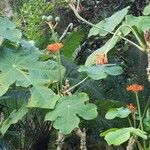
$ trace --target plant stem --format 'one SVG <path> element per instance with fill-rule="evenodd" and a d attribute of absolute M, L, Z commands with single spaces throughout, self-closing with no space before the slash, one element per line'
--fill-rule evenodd
<path fill-rule="evenodd" d="M 71 5 L 69 5 L 74 12 L 74 13 L 78 19 L 86 23 L 91 26 L 99 29 L 107 32 L 113 35 L 116 33 L 107 30 L 101 27 L 99 27 L 96 25 L 86 20 L 79 15 L 77 10 L 70 4 Z M 144 51 L 144 49 L 135 43 L 128 39 L 120 35 L 116 34 L 115 36 L 117 36 L 128 42 L 139 49 L 143 51 Z"/>
<path fill-rule="evenodd" d="M 57 93 L 59 96 L 60 94 L 59 87 L 58 83 L 56 83 Z"/>
<path fill-rule="evenodd" d="M 128 121 L 131 127 L 133 127 L 132 123 L 129 117 L 128 116 Z"/>
<path fill-rule="evenodd" d="M 59 39 L 59 42 L 61 42 L 63 38 L 67 35 L 69 29 L 73 28 L 73 23 L 70 23 L 65 30 L 62 35 Z"/>
<path fill-rule="evenodd" d="M 60 90 L 62 90 L 62 81 L 61 68 L 61 60 L 59 51 L 58 50 L 57 54 L 56 58 L 57 56 L 57 62 L 59 75 L 60 85 Z"/>
<path fill-rule="evenodd" d="M 59 130 L 58 133 L 58 137 L 56 141 L 57 149 L 58 150 L 62 150 L 63 144 L 64 139 L 65 141 L 65 137 Z"/>
<path fill-rule="evenodd" d="M 79 127 L 74 130 L 76 134 L 77 134 L 80 139 L 80 150 L 87 150 L 86 141 L 86 132 L 85 127 L 82 132 L 81 129 Z"/>
<path fill-rule="evenodd" d="M 64 94 L 67 93 L 73 89 L 81 84 L 89 78 L 87 77 L 85 78 L 70 88 L 68 90 L 64 91 Z"/>
<path fill-rule="evenodd" d="M 127 149 L 125 150 L 133 150 L 134 149 L 135 141 L 135 137 L 133 136 L 131 136 L 128 142 Z"/>
<path fill-rule="evenodd" d="M 144 131 L 142 120 L 142 118 L 140 106 L 138 94 L 139 93 L 135 92 L 136 99 L 138 110 L 139 117 L 141 130 Z M 146 149 L 146 143 L 144 139 L 143 142 L 144 149 Z"/>
<path fill-rule="evenodd" d="M 139 149 L 140 150 L 144 150 L 144 149 L 140 143 L 140 142 L 136 140 L 137 145 Z"/>
<path fill-rule="evenodd" d="M 133 112 L 133 116 L 134 124 L 134 128 L 136 128 L 136 116 L 135 112 Z"/>
<path fill-rule="evenodd" d="M 150 96 L 146 105 L 143 113 L 142 118 L 143 119 L 149 106 L 150 102 Z"/>
<path fill-rule="evenodd" d="M 136 99 L 138 110 L 139 117 L 141 130 L 143 131 L 143 127 L 142 118 L 140 106 L 138 94 L 139 93 L 135 92 Z"/>

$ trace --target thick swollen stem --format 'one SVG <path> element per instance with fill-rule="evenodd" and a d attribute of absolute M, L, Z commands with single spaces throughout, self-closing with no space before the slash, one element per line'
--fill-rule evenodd
<path fill-rule="evenodd" d="M 62 150 L 63 144 L 63 142 L 65 138 L 65 137 L 59 130 L 58 135 L 58 137 L 56 141 L 57 149 L 58 150 Z"/>
<path fill-rule="evenodd" d="M 86 143 L 86 132 L 85 127 L 82 132 L 80 128 L 77 128 L 74 130 L 76 134 L 77 134 L 80 139 L 80 150 L 87 150 Z"/>
<path fill-rule="evenodd" d="M 148 80 L 150 83 L 150 48 L 148 48 L 147 51 L 148 64 L 147 71 Z"/>
<path fill-rule="evenodd" d="M 134 148 L 135 142 L 135 140 L 136 142 L 135 137 L 132 136 L 132 138 L 131 136 L 128 142 L 127 149 L 125 150 L 133 150 Z"/>

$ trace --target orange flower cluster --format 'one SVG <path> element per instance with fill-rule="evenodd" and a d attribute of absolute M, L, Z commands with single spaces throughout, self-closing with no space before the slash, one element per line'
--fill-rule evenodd
<path fill-rule="evenodd" d="M 143 91 L 144 90 L 144 86 L 137 84 L 133 84 L 129 86 L 125 89 L 128 91 L 136 92 Z"/>
<path fill-rule="evenodd" d="M 47 46 L 47 50 L 54 53 L 58 52 L 63 46 L 63 44 L 61 43 L 53 43 L 55 44 L 50 44 Z"/>
<path fill-rule="evenodd" d="M 130 111 L 134 113 L 135 112 L 137 111 L 137 106 L 132 103 L 129 103 L 127 106 L 127 107 Z"/>
<path fill-rule="evenodd" d="M 106 54 L 96 54 L 95 57 L 95 64 L 97 65 L 108 64 L 108 59 Z"/>

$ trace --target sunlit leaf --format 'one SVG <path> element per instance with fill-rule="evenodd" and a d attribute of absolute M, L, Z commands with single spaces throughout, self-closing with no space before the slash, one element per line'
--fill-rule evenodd
<path fill-rule="evenodd" d="M 109 33 L 107 31 L 111 32 L 112 31 L 116 28 L 115 27 L 119 25 L 124 18 L 128 11 L 129 7 L 127 7 L 123 9 L 122 10 L 117 12 L 110 17 L 105 19 L 101 21 L 97 24 L 95 25 L 99 27 L 99 28 L 103 28 L 107 30 L 108 31 L 101 30 L 95 27 L 92 27 L 90 30 L 88 37 L 92 36 L 93 35 L 97 35 L 99 34 L 101 36 L 105 36 Z"/>
<path fill-rule="evenodd" d="M 13 110 L 9 116 L 2 124 L 1 129 L 0 127 L 0 132 L 3 136 L 5 134 L 8 129 L 11 125 L 16 123 L 23 118 L 23 116 L 27 114 L 29 110 L 28 109 L 28 108 L 24 106 L 22 107 L 17 111 L 18 110 Z"/>
<path fill-rule="evenodd" d="M 105 140 L 107 141 L 108 145 L 120 145 L 128 140 L 129 140 L 129 139 L 132 133 L 132 135 L 134 135 L 138 136 L 144 139 L 148 139 L 147 138 L 146 132 L 142 131 L 139 129 L 134 128 L 132 127 L 128 127 L 130 128 L 125 128 L 117 129 L 110 131 L 112 130 L 105 131 Z"/>
<path fill-rule="evenodd" d="M 120 118 L 126 118 L 130 113 L 131 115 L 131 111 L 127 108 L 122 107 L 120 108 L 112 108 L 108 110 L 105 116 L 106 119 L 113 119 L 117 117 Z"/>
<path fill-rule="evenodd" d="M 20 42 L 20 41 L 22 34 L 18 29 L 15 29 L 16 27 L 11 21 L 6 18 L 0 17 L 0 38 L 3 39 L 1 38 L 7 39 L 13 42 Z"/>
<path fill-rule="evenodd" d="M 48 112 L 45 117 L 45 121 L 47 120 L 54 121 L 53 125 L 54 127 L 54 128 L 58 129 L 64 134 L 69 134 L 74 128 L 78 127 L 78 125 L 80 121 L 79 117 L 81 117 L 85 119 L 85 120 L 89 120 L 94 119 L 97 115 L 96 105 L 89 103 L 85 104 L 85 102 L 87 102 L 89 98 L 88 97 L 85 93 L 79 93 L 74 95 L 62 97 L 56 105 L 55 110 Z"/>
<path fill-rule="evenodd" d="M 143 15 L 150 15 L 150 4 L 146 6 L 143 11 Z"/>
<path fill-rule="evenodd" d="M 112 76 L 120 75 L 123 71 L 121 67 L 117 65 L 113 64 L 107 64 L 105 65 L 101 65 L 85 66 L 81 66 L 78 71 L 80 72 L 84 72 L 91 78 L 95 80 L 98 80 L 106 78 L 108 75 L 114 75 Z"/>
<path fill-rule="evenodd" d="M 28 43 L 28 44 L 24 42 L 25 45 L 16 52 L 15 51 L 10 49 L 6 49 L 6 48 L 1 51 L 0 52 L 0 96 L 1 96 L 6 93 L 10 86 L 15 83 L 18 86 L 26 87 L 27 88 L 32 86 L 32 88 L 30 88 L 31 93 L 31 97 L 29 101 L 29 107 L 50 108 L 50 109 L 54 108 L 56 101 L 60 98 L 53 91 L 48 88 L 48 85 L 52 84 L 56 82 L 59 82 L 60 78 L 58 70 L 57 63 L 53 61 L 49 60 L 44 62 L 39 60 L 40 55 L 41 57 L 41 53 L 37 48 L 30 46 L 32 45 Z M 65 70 L 63 66 L 60 67 L 62 76 L 63 77 Z"/>

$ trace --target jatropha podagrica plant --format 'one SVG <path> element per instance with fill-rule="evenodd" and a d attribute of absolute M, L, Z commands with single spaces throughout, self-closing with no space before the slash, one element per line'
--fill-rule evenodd
<path fill-rule="evenodd" d="M 96 64 L 102 65 L 108 62 L 107 57 L 107 53 L 112 49 L 113 49 L 119 40 L 122 39 L 143 52 L 146 52 L 148 56 L 148 64 L 147 71 L 148 81 L 150 81 L 150 45 L 149 34 L 150 24 L 147 22 L 150 18 L 150 4 L 143 10 L 143 16 L 136 17 L 132 15 L 127 15 L 128 11 L 130 7 L 127 7 L 117 12 L 111 16 L 103 20 L 96 24 L 91 23 L 83 18 L 78 11 L 79 6 L 80 4 L 80 0 L 77 0 L 76 5 L 70 0 L 69 6 L 73 11 L 77 18 L 81 21 L 91 26 L 92 26 L 89 33 L 88 37 L 95 36 L 106 36 L 108 33 L 113 35 L 103 46 L 99 48 L 87 58 L 85 65 L 81 71 L 85 72 L 92 78 L 91 72 L 87 68 L 91 69 L 97 58 L 103 58 L 99 61 L 96 61 Z M 127 108 L 122 107 L 120 108 L 113 108 L 108 111 L 106 115 L 106 119 L 113 119 L 117 117 L 120 118 L 127 118 L 131 127 L 118 129 L 114 128 L 107 131 L 101 134 L 101 136 L 105 136 L 105 139 L 109 145 L 120 145 L 125 142 L 129 140 L 127 147 L 127 150 L 130 150 L 138 147 L 141 150 L 149 150 L 150 146 L 148 142 L 149 138 L 149 128 L 147 131 L 144 127 L 144 123 L 150 126 L 149 122 L 150 118 L 148 117 L 149 111 L 149 99 L 146 103 L 144 111 L 142 113 L 141 109 L 138 93 L 144 89 L 143 85 L 133 84 L 127 87 L 127 91 L 131 91 L 135 93 L 136 105 L 130 103 Z M 139 45 L 132 41 L 126 38 L 127 34 L 133 34 L 138 41 Z M 131 114 L 134 123 L 132 124 L 129 115 Z M 141 140 L 138 139 L 139 136 L 143 139 L 143 143 L 141 145 Z M 115 32 L 112 31 L 119 25 Z M 100 79 L 93 76 L 94 80 Z M 113 23 L 112 20 L 116 20 Z M 139 125 L 136 125 L 138 121 Z"/>
<path fill-rule="evenodd" d="M 4 25 L 0 27 L 0 33 L 3 32 L 1 39 L 0 52 L 0 95 L 2 98 L 14 88 L 18 90 L 22 88 L 30 93 L 28 95 L 25 101 L 15 101 L 15 108 L 11 113 L 8 107 L 6 107 L 8 111 L 4 111 L 4 120 L 2 120 L 0 131 L 2 136 L 7 135 L 11 131 L 13 126 L 19 128 L 22 134 L 30 135 L 30 138 L 25 137 L 24 140 L 25 141 L 21 140 L 22 145 L 20 146 L 26 149 L 33 145 L 31 138 L 35 135 L 31 135 L 31 130 L 35 132 L 39 127 L 33 122 L 38 120 L 33 120 L 34 116 L 41 111 L 37 109 L 42 109 L 43 113 L 38 114 L 39 118 L 43 117 L 42 121 L 45 123 L 39 122 L 37 123 L 44 127 L 47 135 L 49 134 L 51 125 L 57 130 L 59 131 L 58 139 L 62 135 L 70 134 L 74 129 L 79 127 L 80 118 L 87 120 L 93 119 L 97 117 L 97 106 L 89 102 L 88 94 L 82 92 L 73 94 L 69 94 L 71 87 L 69 86 L 66 90 L 66 86 L 64 79 L 65 71 L 67 68 L 63 67 L 61 63 L 61 55 L 60 55 L 63 44 L 59 40 L 57 35 L 54 41 L 47 46 L 46 51 L 42 51 L 35 47 L 33 43 L 21 39 L 21 32 L 17 30 L 14 24 L 6 18 L 0 16 L 0 23 Z M 55 24 L 54 26 L 48 22 L 47 22 L 52 30 L 52 36 L 55 37 Z M 58 21 L 58 19 L 59 18 L 55 19 L 56 25 Z M 57 146 L 60 147 L 59 139 Z M 8 40 L 6 43 L 3 41 L 7 39 Z M 13 43 L 12 47 L 10 46 L 12 41 Z M 27 124 L 28 128 L 24 128 Z M 27 145 L 28 141 L 31 144 Z"/>
<path fill-rule="evenodd" d="M 68 33 L 69 29 L 73 29 L 73 25 L 71 22 L 60 37 L 56 31 L 57 24 L 62 23 L 59 17 L 54 18 L 53 16 L 43 16 L 42 18 L 51 30 L 51 41 L 44 51 L 42 51 L 35 47 L 33 43 L 28 41 L 22 40 L 20 31 L 16 29 L 15 25 L 10 21 L 4 17 L 0 17 L 0 23 L 4 26 L 0 26 L 0 95 L 2 98 L 6 95 L 13 89 L 18 90 L 23 89 L 28 91 L 28 95 L 25 101 L 21 104 L 16 101 L 14 102 L 16 107 L 11 113 L 8 107 L 6 107 L 7 111 L 4 111 L 4 119 L 2 122 L 0 130 L 2 136 L 6 135 L 13 129 L 18 130 L 19 126 L 21 130 L 21 134 L 30 135 L 40 126 L 44 125 L 44 133 L 48 136 L 53 128 L 58 134 L 56 141 L 57 149 L 62 149 L 63 144 L 65 137 L 73 132 L 75 132 L 80 139 L 80 150 L 87 150 L 86 141 L 86 129 L 81 124 L 81 119 L 87 120 L 91 120 L 97 117 L 98 113 L 96 104 L 91 103 L 88 93 L 82 92 L 78 92 L 74 89 L 88 80 L 98 80 L 105 79 L 109 76 L 117 76 L 123 73 L 121 65 L 112 63 L 109 60 L 108 54 L 110 50 L 114 48 L 118 41 L 122 39 L 131 44 L 143 52 L 147 51 L 149 60 L 149 36 L 147 31 L 150 27 L 147 23 L 150 18 L 148 15 L 136 17 L 128 14 L 129 6 L 117 12 L 108 18 L 105 19 L 96 24 L 94 24 L 86 20 L 80 15 L 81 9 L 81 5 L 80 1 L 77 1 L 77 7 L 75 1 L 70 1 L 69 5 L 72 11 L 74 12 L 78 19 L 93 27 L 89 31 L 88 37 L 95 36 L 105 36 L 110 33 L 112 36 L 105 44 L 90 55 L 83 66 L 78 66 L 78 72 L 83 78 L 78 83 L 71 85 L 69 79 L 66 74 L 66 69 L 62 64 L 66 43 L 63 41 Z M 101 134 L 105 139 L 109 145 L 120 145 L 128 140 L 127 150 L 132 149 L 136 146 L 141 150 L 148 150 L 150 146 L 148 145 L 149 131 L 145 126 L 148 126 L 149 120 L 149 99 L 143 111 L 141 109 L 139 98 L 139 92 L 144 90 L 144 86 L 137 84 L 133 84 L 127 87 L 127 91 L 132 91 L 135 95 L 135 104 L 131 103 L 126 106 L 128 107 L 112 108 L 107 112 L 105 117 L 110 120 L 116 118 L 126 118 L 129 122 L 129 127 L 111 129 Z M 21 139 L 23 149 L 29 149 L 32 143 L 32 140 L 25 137 L 24 141 Z M 132 33 L 138 41 L 138 44 L 124 37 Z M 37 117 L 38 125 L 34 123 L 33 114 Z M 144 42 L 142 38 L 145 32 L 145 37 Z M 149 62 L 148 64 L 148 78 L 149 76 Z M 134 29 L 136 25 L 137 30 Z M 29 141 L 31 144 L 27 145 Z M 25 127 L 27 124 L 28 128 Z"/>

